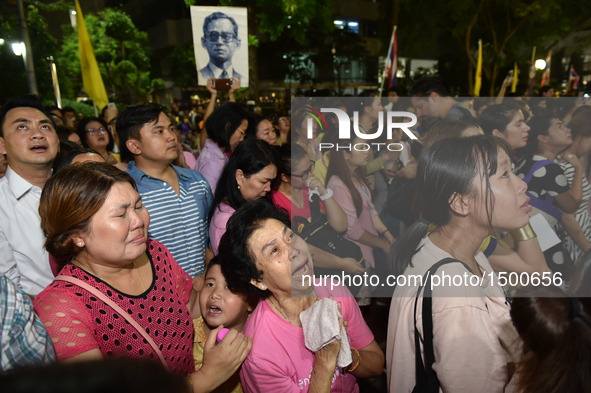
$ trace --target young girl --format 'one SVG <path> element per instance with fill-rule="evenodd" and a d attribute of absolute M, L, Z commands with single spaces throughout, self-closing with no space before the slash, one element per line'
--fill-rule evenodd
<path fill-rule="evenodd" d="M 203 364 L 203 354 L 205 344 L 210 333 L 221 325 L 228 329 L 242 332 L 245 322 L 256 305 L 256 301 L 241 292 L 232 292 L 227 286 L 226 280 L 217 257 L 213 257 L 206 270 L 204 283 L 199 295 L 199 305 L 201 313 L 201 317 L 194 319 L 194 337 L 193 350 L 196 370 L 200 369 Z M 239 393 L 243 392 L 238 371 L 215 390 L 216 393 Z"/>

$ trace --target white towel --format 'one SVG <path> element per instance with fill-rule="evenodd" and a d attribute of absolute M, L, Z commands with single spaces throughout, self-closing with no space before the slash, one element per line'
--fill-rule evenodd
<path fill-rule="evenodd" d="M 342 316 L 338 309 L 338 302 L 327 297 L 315 302 L 310 308 L 299 314 L 303 329 L 305 342 L 306 347 L 313 352 L 316 352 L 333 341 L 340 340 L 340 350 L 337 359 L 337 367 L 345 367 L 352 363 L 351 350 L 346 330 L 344 326 L 339 328 L 339 320 Z"/>

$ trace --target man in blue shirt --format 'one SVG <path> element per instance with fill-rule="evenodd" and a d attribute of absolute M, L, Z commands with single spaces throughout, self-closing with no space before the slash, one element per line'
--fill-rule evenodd
<path fill-rule="evenodd" d="M 136 160 L 130 162 L 127 171 L 135 180 L 144 204 L 150 214 L 149 236 L 165 245 L 182 268 L 193 277 L 199 276 L 204 272 L 205 252 L 208 242 L 208 213 L 212 203 L 212 194 L 207 180 L 197 171 L 172 165 L 178 156 L 176 137 L 171 120 L 164 112 L 164 108 L 156 104 L 144 104 L 129 107 L 118 116 L 116 126 L 120 137 L 122 158 Z"/>

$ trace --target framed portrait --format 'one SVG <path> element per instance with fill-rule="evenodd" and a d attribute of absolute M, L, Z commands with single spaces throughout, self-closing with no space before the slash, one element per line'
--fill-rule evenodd
<path fill-rule="evenodd" d="M 241 78 L 241 87 L 248 87 L 248 51 L 247 8 L 241 7 L 225 7 L 191 6 L 191 19 L 197 72 L 199 85 L 205 85 L 209 78 L 222 79 Z"/>

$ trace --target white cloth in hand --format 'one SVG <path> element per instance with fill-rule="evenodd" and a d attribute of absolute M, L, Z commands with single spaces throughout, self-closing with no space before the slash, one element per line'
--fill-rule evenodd
<path fill-rule="evenodd" d="M 329 298 L 323 298 L 313 304 L 310 308 L 300 313 L 300 320 L 302 324 L 305 342 L 306 347 L 313 352 L 316 352 L 325 346 L 336 340 L 340 340 L 340 350 L 337 359 L 337 367 L 345 367 L 352 363 L 351 350 L 345 326 L 339 327 L 339 320 L 342 316 L 338 309 L 338 302 Z"/>

